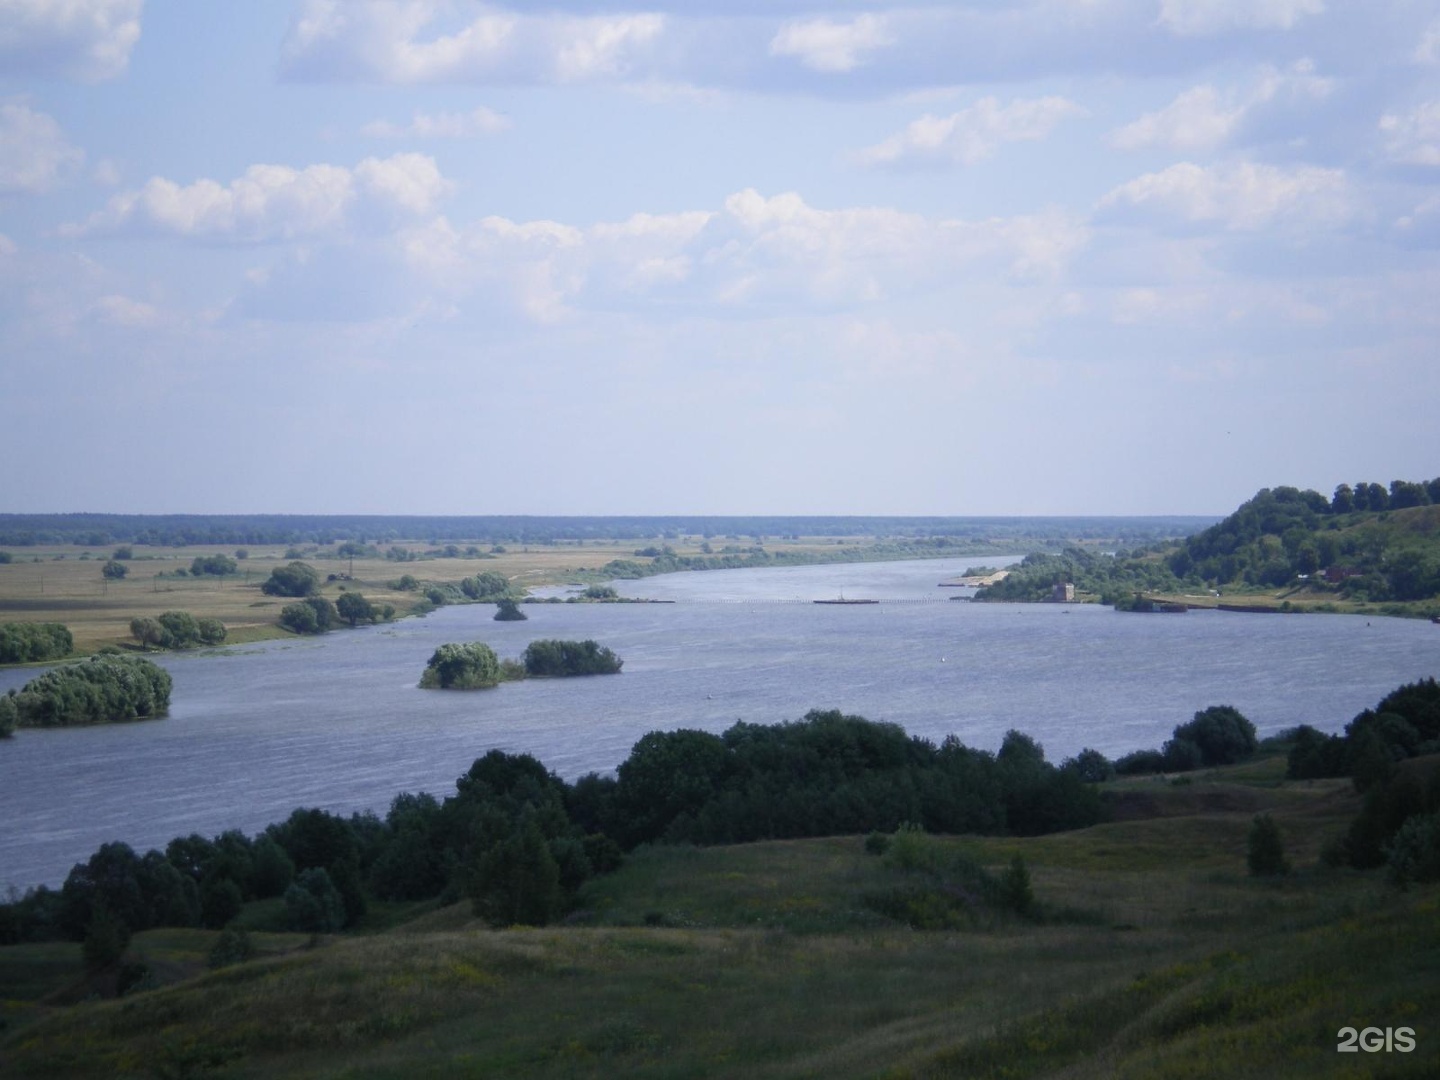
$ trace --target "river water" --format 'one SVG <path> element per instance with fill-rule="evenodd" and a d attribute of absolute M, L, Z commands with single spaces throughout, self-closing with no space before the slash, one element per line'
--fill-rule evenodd
<path fill-rule="evenodd" d="M 301 806 L 383 813 L 396 792 L 426 790 L 443 797 L 475 758 L 493 748 L 532 753 L 563 777 L 611 771 L 646 731 L 685 727 L 719 732 L 738 719 L 768 723 L 798 718 L 811 708 L 833 708 L 895 723 L 936 741 L 953 732 L 969 745 L 993 751 L 1010 727 L 1032 734 L 1055 762 L 1089 745 L 1111 756 L 1162 744 L 1174 726 L 1211 704 L 1234 704 L 1265 733 L 1304 722 L 1332 732 L 1399 684 L 1440 673 L 1440 627 L 1414 620 L 1317 615 L 1287 617 L 1194 611 L 1181 615 L 1120 614 L 1100 606 L 973 604 L 948 599 L 969 591 L 936 588 L 973 559 L 702 572 L 617 583 L 623 595 L 676 601 L 665 605 L 527 605 L 528 622 L 497 623 L 490 605 L 443 608 L 424 618 L 300 639 L 158 658 L 175 679 L 170 714 L 162 720 L 79 729 L 23 730 L 0 744 L 0 887 L 54 884 L 103 842 L 122 839 L 141 851 L 188 832 L 257 831 Z M 620 676 L 522 682 L 478 692 L 419 691 L 416 684 L 431 652 L 444 641 L 484 640 L 502 657 L 518 657 L 530 639 L 595 638 L 625 658 Z M 0 670 L 0 693 L 35 676 L 35 669 Z M 810 600 L 840 597 L 886 601 L 875 605 L 816 605 Z"/>

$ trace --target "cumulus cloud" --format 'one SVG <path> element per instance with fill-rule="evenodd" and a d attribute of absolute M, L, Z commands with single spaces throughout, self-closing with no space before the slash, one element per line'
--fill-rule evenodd
<path fill-rule="evenodd" d="M 1161 0 L 1159 23 L 1173 33 L 1183 36 L 1211 35 L 1236 30 L 1289 30 L 1306 17 L 1321 14 L 1325 9 L 1324 0 Z"/>
<path fill-rule="evenodd" d="M 114 77 L 126 70 L 131 50 L 141 35 L 140 18 L 143 0 L 0 0 L 0 71 L 17 71 L 48 75 L 57 74 L 86 81 L 96 81 Z"/>
<path fill-rule="evenodd" d="M 1209 84 L 1193 87 L 1183 92 L 1162 109 L 1142 115 L 1139 119 L 1112 132 L 1107 140 L 1116 149 L 1131 150 L 1159 146 L 1187 153 L 1212 149 L 1232 139 L 1246 122 L 1271 105 L 1291 105 L 1324 99 L 1334 88 L 1333 80 L 1316 75 L 1312 61 L 1303 60 L 1284 70 L 1266 67 L 1248 88 L 1224 92 Z"/>
<path fill-rule="evenodd" d="M 901 132 L 860 153 L 860 161 L 871 165 L 896 165 L 954 163 L 969 165 L 992 156 L 1002 143 L 1044 139 L 1063 119 L 1086 115 L 1086 110 L 1065 98 L 1051 96 L 1038 99 L 1018 99 L 1004 106 L 994 97 L 982 98 L 973 105 L 947 117 L 925 116 L 911 123 Z"/>
<path fill-rule="evenodd" d="M 1101 200 L 1100 209 L 1111 214 L 1151 214 L 1199 225 L 1217 225 L 1226 230 L 1251 232 L 1279 221 L 1296 220 L 1317 225 L 1337 225 L 1354 215 L 1353 200 L 1343 171 L 1309 166 L 1287 168 L 1247 162 L 1209 167 L 1184 162 L 1155 173 L 1148 173 L 1113 190 Z"/>
<path fill-rule="evenodd" d="M 770 43 L 770 55 L 795 57 L 805 66 L 816 71 L 830 73 L 848 72 L 865 63 L 865 54 L 895 44 L 895 39 L 884 16 L 865 14 L 847 23 L 836 22 L 826 18 L 795 20 L 782 26 Z"/>
<path fill-rule="evenodd" d="M 22 99 L 0 103 L 0 194 L 36 194 L 48 191 L 80 167 L 85 157 L 84 153 L 67 142 L 58 123 L 47 114 L 33 110 Z"/>
<path fill-rule="evenodd" d="M 457 26 L 443 19 L 452 6 L 424 0 L 308 0 L 291 27 L 282 51 L 282 70 L 291 77 L 305 79 L 355 79 L 393 83 L 476 82 L 508 81 L 562 83 L 623 77 L 665 29 L 666 17 L 650 13 L 576 17 L 553 15 L 530 16 L 486 8 Z"/>
<path fill-rule="evenodd" d="M 1397 163 L 1440 167 L 1440 100 L 1421 104 L 1406 114 L 1384 114 L 1379 123 L 1379 130 L 1383 133 L 1387 155 Z"/>
<path fill-rule="evenodd" d="M 887 208 L 819 209 L 794 192 L 768 196 L 747 188 L 728 197 L 720 209 L 663 215 L 640 214 L 623 221 L 580 227 L 552 221 L 517 222 L 494 216 L 460 228 L 443 219 L 408 230 L 401 244 L 410 268 L 449 290 L 506 289 L 524 314 L 541 322 L 562 318 L 577 307 L 626 307 L 637 303 L 733 313 L 772 312 L 790 306 L 840 308 L 879 301 L 951 281 L 960 270 L 983 267 L 987 277 L 1036 278 L 1058 273 L 1089 236 L 1083 224 L 1058 210 L 1014 218 L 973 221 L 934 218 Z"/>
<path fill-rule="evenodd" d="M 364 126 L 361 133 L 371 138 L 462 139 L 497 133 L 510 127 L 509 120 L 493 110 L 482 106 L 467 112 L 415 113 L 408 124 L 397 124 L 380 119 Z"/>
<path fill-rule="evenodd" d="M 247 241 L 288 240 L 336 231 L 346 223 L 353 209 L 363 203 L 406 214 L 429 214 L 450 188 L 431 157 L 410 153 L 384 159 L 367 158 L 352 169 L 323 163 L 301 169 L 268 163 L 251 166 L 243 176 L 225 184 L 206 178 L 184 186 L 166 178 L 154 177 L 141 188 L 111 197 L 105 208 L 83 224 L 66 226 L 62 231 L 71 236 L 131 227 L 190 237 Z"/>

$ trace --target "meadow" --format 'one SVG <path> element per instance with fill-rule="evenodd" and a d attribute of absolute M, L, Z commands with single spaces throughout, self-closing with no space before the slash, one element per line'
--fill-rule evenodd
<path fill-rule="evenodd" d="M 1440 887 L 1391 888 L 1379 874 L 1327 868 L 1317 859 L 1323 842 L 1344 830 L 1360 804 L 1347 780 L 1285 782 L 1283 757 L 1185 776 L 1105 783 L 1115 820 L 1084 830 L 1035 838 L 926 837 L 934 858 L 968 857 L 999 872 L 1017 854 L 1027 863 L 1038 908 L 1032 917 L 982 910 L 963 929 L 916 930 L 881 916 L 864 899 L 905 875 L 856 836 L 707 848 L 657 845 L 639 849 L 618 872 L 589 881 L 569 922 L 555 928 L 490 930 L 463 905 L 397 905 L 373 913 L 359 934 L 334 938 L 254 933 L 258 958 L 214 972 L 204 966 L 215 932 L 163 929 L 136 935 L 126 957 L 147 963 L 158 986 L 107 1000 L 104 977 L 85 976 L 78 945 L 40 944 L 0 948 L 6 1030 L 0 1034 L 0 1071 L 22 1076 L 407 1077 L 690 1077 L 1257 1077 L 1432 1076 L 1440 1066 Z M 1278 821 L 1293 873 L 1274 880 L 1246 874 L 1246 833 L 1259 811 Z M 1338 1031 L 1343 1027 L 1414 1028 L 1413 1052 L 1337 1053 Z"/>

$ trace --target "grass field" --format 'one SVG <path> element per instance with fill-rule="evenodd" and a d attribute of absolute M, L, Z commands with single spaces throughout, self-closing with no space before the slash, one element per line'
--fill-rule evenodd
<path fill-rule="evenodd" d="M 275 622 L 289 598 L 265 596 L 259 589 L 274 568 L 287 563 L 284 546 L 252 546 L 237 575 L 221 578 L 175 576 L 176 570 L 188 569 L 196 556 L 234 553 L 233 546 L 150 548 L 135 544 L 126 579 L 106 582 L 100 571 L 111 550 L 58 547 L 25 548 L 12 553 L 16 561 L 0 564 L 0 622 L 61 622 L 72 630 L 77 653 L 90 653 L 106 645 L 130 643 L 130 619 L 175 610 L 222 620 L 232 643 L 288 636 Z M 351 575 L 353 580 L 327 583 L 322 593 L 334 601 L 343 587 L 359 591 L 372 601 L 392 604 L 403 615 L 417 601 L 417 593 L 395 590 L 389 585 L 408 573 L 425 585 L 452 583 L 485 571 L 503 574 L 519 588 L 562 583 L 580 571 L 595 570 L 614 559 L 631 557 L 634 549 L 656 543 L 653 538 L 515 549 L 481 558 L 437 558 L 400 563 L 382 558 L 345 560 L 323 550 L 302 556 L 323 575 Z M 831 537 L 793 540 L 766 540 L 766 549 L 772 553 L 833 552 L 838 546 Z M 670 542 L 680 555 L 700 554 L 698 543 Z M 869 540 L 854 537 L 844 543 L 860 549 Z M 428 544 L 397 544 L 419 551 Z"/>
<path fill-rule="evenodd" d="M 1026 859 L 1043 916 L 1038 922 L 993 912 L 965 931 L 914 931 L 877 915 L 862 899 L 898 874 L 853 837 L 710 848 L 641 848 L 619 872 L 589 882 L 569 926 L 491 931 L 458 905 L 374 933 L 320 942 L 259 934 L 268 956 L 217 973 L 202 970 L 211 933 L 163 930 L 137 936 L 130 955 L 162 963 L 171 985 L 115 1000 L 76 1001 L 86 988 L 76 945 L 0 948 L 0 978 L 9 1030 L 0 1034 L 0 1074 L 21 1076 L 410 1077 L 1259 1077 L 1435 1076 L 1440 1070 L 1440 888 L 1393 891 L 1376 875 L 1323 869 L 1315 853 L 1359 808 L 1343 782 L 1283 783 L 1273 759 L 1194 778 L 1183 786 L 1152 779 L 1112 783 L 1124 820 L 1042 839 L 935 837 L 937 848 L 1000 869 L 1016 853 Z M 1276 881 L 1245 874 L 1246 830 L 1260 809 L 1279 821 L 1295 873 Z M 1345 1026 L 1412 1027 L 1418 1044 L 1412 1053 L 1337 1054 L 1337 1032 Z"/>

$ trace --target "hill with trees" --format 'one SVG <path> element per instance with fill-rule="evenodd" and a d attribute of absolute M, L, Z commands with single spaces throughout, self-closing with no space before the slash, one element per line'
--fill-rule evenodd
<path fill-rule="evenodd" d="M 1026 557 L 1004 580 L 977 592 L 978 600 L 1039 601 L 1048 599 L 1056 582 L 1073 582 L 1079 595 L 1115 604 L 1135 595 L 1292 590 L 1295 604 L 1335 602 L 1413 605 L 1396 613 L 1431 614 L 1429 603 L 1440 599 L 1440 478 L 1423 483 L 1395 480 L 1387 488 L 1377 483 L 1340 484 L 1329 499 L 1318 492 L 1287 487 L 1263 489 L 1220 522 L 1182 540 L 1109 555 L 1089 549 L 1069 548 L 1058 554 L 1035 553 Z"/>

